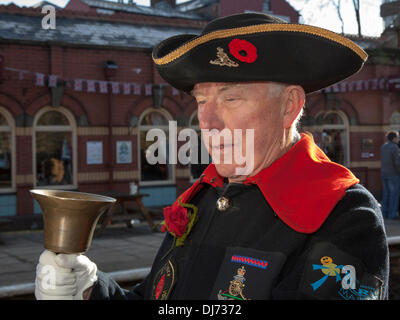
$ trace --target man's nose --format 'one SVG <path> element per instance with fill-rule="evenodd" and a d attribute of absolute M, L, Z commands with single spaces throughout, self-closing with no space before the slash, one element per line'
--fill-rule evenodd
<path fill-rule="evenodd" d="M 198 111 L 198 113 L 199 125 L 201 129 L 205 129 L 210 130 L 215 129 L 220 130 L 224 129 L 224 122 L 221 113 L 216 103 L 207 102 L 207 103 L 200 107 Z"/>

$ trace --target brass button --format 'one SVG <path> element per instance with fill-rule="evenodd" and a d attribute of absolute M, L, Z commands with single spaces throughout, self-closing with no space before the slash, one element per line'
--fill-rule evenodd
<path fill-rule="evenodd" d="M 216 203 L 216 207 L 219 211 L 223 211 L 227 210 L 230 206 L 230 200 L 227 198 L 223 196 L 219 198 L 218 199 Z"/>

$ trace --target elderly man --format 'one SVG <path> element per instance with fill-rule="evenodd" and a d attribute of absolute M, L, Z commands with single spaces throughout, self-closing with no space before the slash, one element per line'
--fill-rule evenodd
<path fill-rule="evenodd" d="M 84 256 L 56 255 L 46 251 L 41 255 L 37 277 L 36 298 L 41 299 L 58 298 L 83 299 L 207 299 L 234 300 L 280 299 L 386 299 L 388 295 L 388 249 L 381 215 L 377 202 L 348 169 L 330 161 L 314 143 L 310 135 L 297 133 L 296 126 L 305 103 L 305 95 L 342 80 L 358 71 L 367 57 L 364 51 L 346 38 L 316 27 L 289 24 L 265 14 L 249 13 L 220 18 L 209 23 L 200 36 L 184 35 L 169 38 L 154 49 L 153 58 L 160 75 L 170 84 L 193 95 L 197 102 L 200 127 L 204 133 L 214 129 L 218 132 L 252 129 L 254 134 L 227 142 L 205 139 L 207 148 L 213 159 L 222 154 L 222 161 L 211 163 L 196 182 L 170 207 L 164 209 L 163 230 L 168 231 L 154 262 L 150 273 L 143 282 L 130 291 L 121 288 Z M 49 263 L 61 270 L 55 290 L 45 289 L 41 284 L 40 268 Z M 253 146 L 252 164 L 247 174 L 240 170 L 247 164 L 236 161 L 224 161 L 237 147 L 246 152 Z"/>

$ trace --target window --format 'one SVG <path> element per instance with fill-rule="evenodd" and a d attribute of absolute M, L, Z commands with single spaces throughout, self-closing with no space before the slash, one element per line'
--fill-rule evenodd
<path fill-rule="evenodd" d="M 15 172 L 15 147 L 14 143 L 15 139 L 14 135 L 15 129 L 13 117 L 9 113 L 6 109 L 0 107 L 0 192 L 7 192 L 15 190 L 15 178 L 14 180 Z"/>
<path fill-rule="evenodd" d="M 76 186 L 75 171 L 76 173 L 76 162 L 74 159 L 76 156 L 76 138 L 75 121 L 72 115 L 65 109 L 61 107 L 54 108 L 52 107 L 46 107 L 39 112 L 35 119 L 34 126 L 34 153 L 35 187 L 57 186 L 66 187 L 72 187 Z"/>
<path fill-rule="evenodd" d="M 349 167 L 349 138 L 348 121 L 346 116 L 343 112 L 337 111 L 327 111 L 319 113 L 315 118 L 317 127 L 320 128 L 314 134 L 315 141 L 318 145 L 332 161 Z"/>
<path fill-rule="evenodd" d="M 168 146 L 169 136 L 169 126 L 168 120 L 171 118 L 168 113 L 161 109 L 156 109 L 152 108 L 147 110 L 146 110 L 139 120 L 139 160 L 140 180 L 142 185 L 151 184 L 170 183 L 174 181 L 174 165 L 168 164 L 169 150 Z M 159 163 L 151 164 L 147 161 L 146 152 L 149 152 L 149 147 L 158 141 L 156 140 L 146 141 L 146 135 L 150 129 L 160 129 L 164 132 L 166 139 L 166 144 L 165 148 L 159 148 L 156 150 L 154 156 L 159 157 L 158 152 L 165 152 L 164 156 L 167 161 L 164 163 Z"/>
<path fill-rule="evenodd" d="M 263 3 L 263 12 L 270 12 L 271 10 L 270 0 L 264 0 Z"/>
<path fill-rule="evenodd" d="M 208 153 L 205 147 L 202 142 L 201 135 L 198 118 L 197 115 L 197 109 L 192 115 L 190 119 L 189 124 L 191 128 L 197 131 L 198 135 L 198 164 L 190 164 L 190 177 L 191 181 L 193 181 L 199 178 L 208 165 L 212 160 L 210 156 L 209 157 L 209 163 L 205 164 L 201 163 L 202 155 L 202 153 Z"/>
<path fill-rule="evenodd" d="M 391 26 L 395 23 L 395 21 L 398 16 L 399 15 L 390 15 L 383 18 L 384 23 L 384 27 L 385 29 Z"/>
<path fill-rule="evenodd" d="M 316 123 L 322 125 L 344 125 L 344 122 L 342 117 L 337 113 L 329 112 L 331 113 L 323 113 L 319 115 L 316 119 Z"/>

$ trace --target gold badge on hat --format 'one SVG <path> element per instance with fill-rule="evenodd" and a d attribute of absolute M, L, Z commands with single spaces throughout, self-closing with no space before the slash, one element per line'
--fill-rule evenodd
<path fill-rule="evenodd" d="M 210 60 L 210 64 L 218 65 L 223 66 L 234 67 L 238 67 L 239 65 L 239 64 L 230 59 L 226 53 L 224 52 L 223 48 L 219 47 L 217 49 L 217 59 L 213 60 Z"/>

